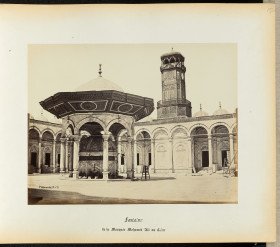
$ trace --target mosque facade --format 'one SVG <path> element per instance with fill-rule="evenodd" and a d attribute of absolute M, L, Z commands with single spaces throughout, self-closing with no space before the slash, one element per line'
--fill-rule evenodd
<path fill-rule="evenodd" d="M 105 179 L 124 178 L 134 178 L 136 173 L 141 173 L 144 167 L 148 167 L 151 175 L 155 173 L 180 173 L 191 175 L 203 172 L 217 172 L 226 167 L 237 172 L 237 150 L 237 112 L 229 113 L 219 105 L 218 109 L 211 115 L 203 111 L 201 106 L 199 112 L 192 114 L 191 102 L 186 98 L 184 57 L 180 52 L 173 52 L 161 55 L 162 100 L 156 103 L 157 119 L 142 121 L 155 110 L 154 99 L 126 93 L 118 85 L 103 78 L 101 68 L 99 72 L 99 77 L 83 85 L 74 92 L 59 92 L 40 102 L 41 107 L 63 121 L 59 123 L 53 123 L 42 117 L 36 120 L 29 114 L 28 163 L 28 173 L 32 174 L 43 173 L 58 173 L 67 174 L 76 179 L 86 177 Z"/>

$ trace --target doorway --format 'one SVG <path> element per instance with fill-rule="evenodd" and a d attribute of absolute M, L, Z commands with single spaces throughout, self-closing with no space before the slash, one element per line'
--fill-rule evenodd
<path fill-rule="evenodd" d="M 35 152 L 31 152 L 31 165 L 34 167 L 36 167 L 37 163 L 37 153 Z"/>
<path fill-rule="evenodd" d="M 50 167 L 50 153 L 45 153 L 45 165 Z"/>
<path fill-rule="evenodd" d="M 221 152 L 222 158 L 222 167 L 228 166 L 225 164 L 225 159 L 226 161 L 228 157 L 227 156 L 227 151 L 226 150 L 222 150 Z"/>
<path fill-rule="evenodd" d="M 209 152 L 207 151 L 202 151 L 202 167 L 209 167 Z"/>

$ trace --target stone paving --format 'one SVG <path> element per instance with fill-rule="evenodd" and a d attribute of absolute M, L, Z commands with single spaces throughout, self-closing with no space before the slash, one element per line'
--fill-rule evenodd
<path fill-rule="evenodd" d="M 205 174 L 201 176 L 187 176 L 184 174 L 151 174 L 151 180 L 142 180 L 132 181 L 128 179 L 118 180 L 110 180 L 106 181 L 97 179 L 82 179 L 76 180 L 68 177 L 68 174 L 61 175 L 59 174 L 42 174 L 38 175 L 30 175 L 28 178 L 28 184 L 29 192 L 32 191 L 29 197 L 41 197 L 41 203 L 50 204 L 61 203 L 68 204 L 83 203 L 86 199 L 87 203 L 170 203 L 237 203 L 237 199 L 238 177 L 225 176 L 224 174 Z M 136 175 L 136 177 L 141 178 L 141 175 Z"/>

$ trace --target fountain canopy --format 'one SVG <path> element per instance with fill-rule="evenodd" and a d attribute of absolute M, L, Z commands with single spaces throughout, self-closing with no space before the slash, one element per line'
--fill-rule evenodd
<path fill-rule="evenodd" d="M 44 109 L 53 114 L 58 118 L 61 118 L 72 114 L 81 113 L 108 113 L 121 114 L 131 116 L 137 121 L 151 114 L 154 109 L 153 99 L 136 95 L 125 93 L 121 87 L 114 83 L 106 79 L 101 76 L 101 69 L 99 72 L 99 77 L 84 84 L 79 87 L 73 92 L 59 92 L 51 96 L 40 102 L 40 104 Z"/>

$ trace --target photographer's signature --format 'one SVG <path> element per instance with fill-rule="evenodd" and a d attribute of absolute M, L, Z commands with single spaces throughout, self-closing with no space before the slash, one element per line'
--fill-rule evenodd
<path fill-rule="evenodd" d="M 39 185 L 39 189 L 59 189 L 59 186 L 43 186 Z"/>

